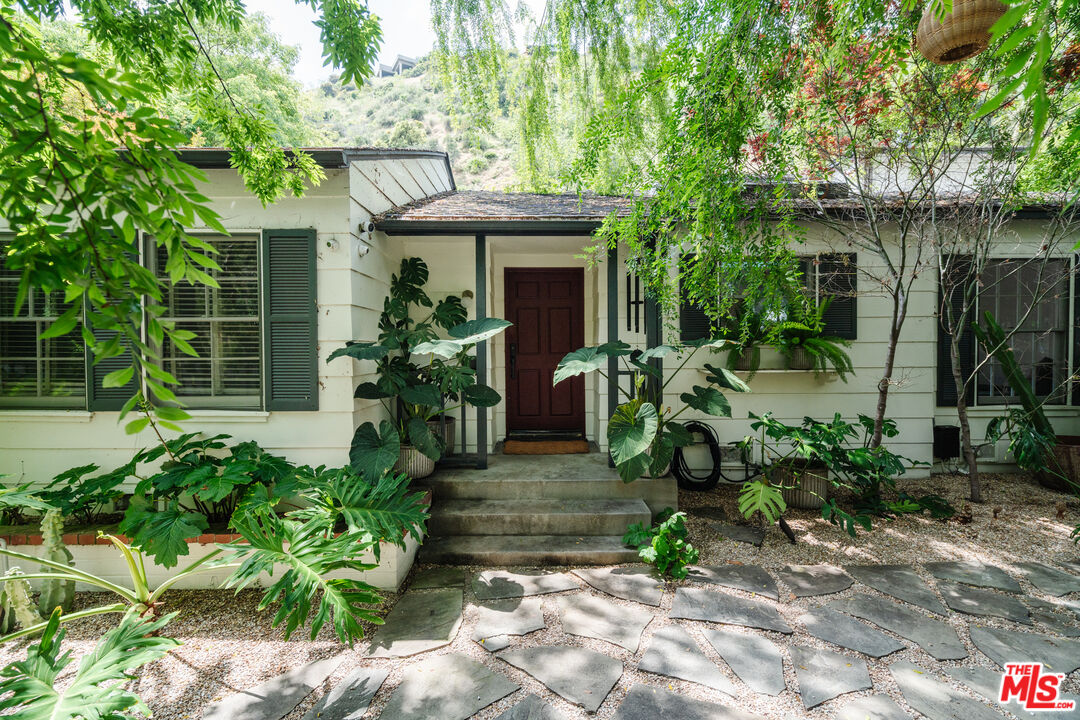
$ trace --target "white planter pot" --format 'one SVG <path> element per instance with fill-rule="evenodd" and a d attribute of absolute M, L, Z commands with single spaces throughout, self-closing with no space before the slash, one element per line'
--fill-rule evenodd
<path fill-rule="evenodd" d="M 434 419 L 427 422 L 429 429 L 436 437 L 440 437 L 440 433 L 445 446 L 444 455 L 453 455 L 455 451 L 456 429 L 456 418 L 452 417 L 446 417 L 445 431 L 443 430 L 441 421 L 438 419 Z"/>
<path fill-rule="evenodd" d="M 435 461 L 429 458 L 416 448 L 408 445 L 402 445 L 400 449 L 399 458 L 394 467 L 395 472 L 403 473 L 415 480 L 424 478 L 431 475 L 435 468 Z"/>

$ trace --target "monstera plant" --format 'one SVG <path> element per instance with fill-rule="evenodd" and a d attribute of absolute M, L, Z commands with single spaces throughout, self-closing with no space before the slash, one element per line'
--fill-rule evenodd
<path fill-rule="evenodd" d="M 494 317 L 467 321 L 467 312 L 459 297 L 451 295 L 435 303 L 424 290 L 430 273 L 422 258 L 403 258 L 398 274 L 392 276 L 390 294 L 385 299 L 379 325 L 378 341 L 352 342 L 330 354 L 328 362 L 342 356 L 375 363 L 376 380 L 360 383 L 355 392 L 356 398 L 380 400 L 389 416 L 377 428 L 370 422 L 360 425 L 354 436 L 350 454 L 352 468 L 368 477 L 376 477 L 395 467 L 416 480 L 431 473 L 444 451 L 444 438 L 433 431 L 431 420 L 464 404 L 491 408 L 502 399 L 497 391 L 477 382 L 470 352 L 476 344 L 505 330 L 511 323 Z M 450 337 L 440 340 L 440 330 Z"/>
<path fill-rule="evenodd" d="M 692 434 L 676 419 L 690 409 L 710 416 L 731 417 L 731 406 L 722 391 L 749 392 L 749 387 L 731 371 L 707 364 L 706 386 L 694 385 L 691 392 L 680 393 L 682 407 L 675 411 L 661 402 L 664 390 L 699 350 L 704 348 L 717 349 L 729 346 L 731 341 L 702 339 L 675 345 L 662 345 L 635 352 L 625 342 L 614 342 L 572 351 L 561 360 L 554 374 L 554 383 L 589 372 L 597 372 L 607 380 L 607 375 L 600 369 L 607 366 L 610 359 L 615 358 L 634 374 L 633 393 L 620 388 L 626 401 L 618 406 L 609 422 L 607 434 L 611 455 L 624 482 L 631 482 L 644 475 L 656 478 L 667 473 L 676 447 L 682 447 L 692 443 Z M 678 367 L 666 374 L 648 361 L 671 355 L 681 358 Z"/>

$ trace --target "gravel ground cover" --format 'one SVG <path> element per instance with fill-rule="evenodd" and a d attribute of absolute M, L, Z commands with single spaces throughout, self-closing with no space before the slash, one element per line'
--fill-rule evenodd
<path fill-rule="evenodd" d="M 690 540 L 702 551 L 700 565 L 744 564 L 762 566 L 777 579 L 780 599 L 775 601 L 738 590 L 693 582 L 667 583 L 658 608 L 613 598 L 579 580 L 575 589 L 540 596 L 546 628 L 518 637 L 510 635 L 508 649 L 555 645 L 592 649 L 623 662 L 623 673 L 594 716 L 558 696 L 528 674 L 509 665 L 471 639 L 480 610 L 470 582 L 483 567 L 466 568 L 463 623 L 451 644 L 409 659 L 365 658 L 366 639 L 351 650 L 340 645 L 326 629 L 313 640 L 299 633 L 286 643 L 270 624 L 270 613 L 256 613 L 257 592 L 178 591 L 167 594 L 167 610 L 182 611 L 168 630 L 185 645 L 141 672 L 136 687 L 158 719 L 199 719 L 206 704 L 251 687 L 311 660 L 343 654 L 344 658 L 328 681 L 286 718 L 300 720 L 315 701 L 358 666 L 386 668 L 390 673 L 364 717 L 378 718 L 409 666 L 438 654 L 457 653 L 476 660 L 522 687 L 473 716 L 482 720 L 495 718 L 530 694 L 539 695 L 567 718 L 612 718 L 633 685 L 645 685 L 742 709 L 769 718 L 832 718 L 849 702 L 872 691 L 844 695 L 807 711 L 793 689 L 798 687 L 789 649 L 793 645 L 850 653 L 810 635 L 797 619 L 809 610 L 858 593 L 881 595 L 859 582 L 837 594 L 797 598 L 775 572 L 787 564 L 915 564 L 918 574 L 936 588 L 936 582 L 920 563 L 950 560 L 977 560 L 1001 567 L 1020 582 L 1025 599 L 1055 601 L 1029 583 L 1016 563 L 1079 557 L 1067 536 L 1080 515 L 1075 499 L 1068 502 L 1063 520 L 1057 519 L 1057 506 L 1066 496 L 1044 490 L 1021 474 L 986 477 L 988 502 L 975 507 L 970 525 L 911 516 L 885 523 L 853 540 L 811 512 L 793 511 L 787 517 L 799 540 L 792 546 L 776 528 L 770 528 L 760 548 L 719 538 L 711 528 L 720 507 L 729 520 L 736 520 L 734 487 L 725 487 L 711 493 L 680 493 L 680 507 L 689 513 Z M 795 631 L 790 635 L 669 618 L 676 588 L 687 584 L 772 605 Z M 787 690 L 775 697 L 754 693 L 739 681 L 705 638 L 704 631 L 717 628 L 763 635 L 783 649 Z M 634 652 L 606 641 L 566 634 L 559 619 L 560 598 L 587 594 L 615 604 L 655 612 Z M 733 682 L 738 694 L 733 698 L 705 686 L 639 671 L 636 666 L 652 644 L 653 634 L 674 623 L 685 628 L 704 654 Z M 879 659 L 866 658 L 875 693 L 888 695 L 913 717 L 917 717 L 899 691 L 888 666 L 905 660 L 927 668 L 997 668 L 970 643 L 970 625 L 1018 630 L 1031 629 L 1002 619 L 951 614 L 947 620 L 971 654 L 964 661 L 936 662 L 916 646 L 893 635 L 908 648 Z M 936 492 L 962 506 L 965 479 L 958 475 L 906 481 L 908 492 Z M 77 657 L 89 650 L 112 620 L 107 617 L 73 624 L 65 642 Z M 0 664 L 23 656 L 21 646 L 0 647 Z M 85 592 L 76 601 L 81 608 L 101 603 L 108 596 Z M 1080 693 L 1080 670 L 1067 678 L 1065 692 Z M 1080 631 L 1077 615 L 1058 614 L 1062 626 Z M 970 698 L 979 698 L 959 682 L 949 683 Z M 400 596 L 387 593 L 384 604 L 388 611 Z M 420 565 L 403 587 L 407 590 Z M 1046 625 L 1034 629 L 1050 635 Z"/>

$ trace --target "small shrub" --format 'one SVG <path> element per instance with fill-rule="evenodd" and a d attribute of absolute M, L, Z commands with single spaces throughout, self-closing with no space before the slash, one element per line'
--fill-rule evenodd
<path fill-rule="evenodd" d="M 687 531 L 685 524 L 686 513 L 676 512 L 667 507 L 660 515 L 656 524 L 648 528 L 640 523 L 630 525 L 622 540 L 626 545 L 638 548 L 639 556 L 646 562 L 655 566 L 662 574 L 666 574 L 678 579 L 685 578 L 688 573 L 687 566 L 696 562 L 699 557 L 699 551 L 686 541 Z"/>
<path fill-rule="evenodd" d="M 75 518 L 78 522 L 88 525 L 96 524 L 101 521 L 104 510 L 123 495 L 120 485 L 135 472 L 135 462 L 133 461 L 109 472 L 88 477 L 99 470 L 99 466 L 92 464 L 76 467 L 59 474 L 52 481 L 40 494 L 41 499 L 50 505 L 60 510 L 62 515 L 67 518 Z"/>

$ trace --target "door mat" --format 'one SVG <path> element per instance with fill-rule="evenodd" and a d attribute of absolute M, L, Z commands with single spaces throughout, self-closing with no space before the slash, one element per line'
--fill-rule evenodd
<path fill-rule="evenodd" d="M 589 445 L 587 441 L 582 439 L 574 440 L 519 440 L 509 439 L 504 442 L 503 449 L 503 454 L 510 455 L 544 455 L 567 454 L 589 453 Z"/>

